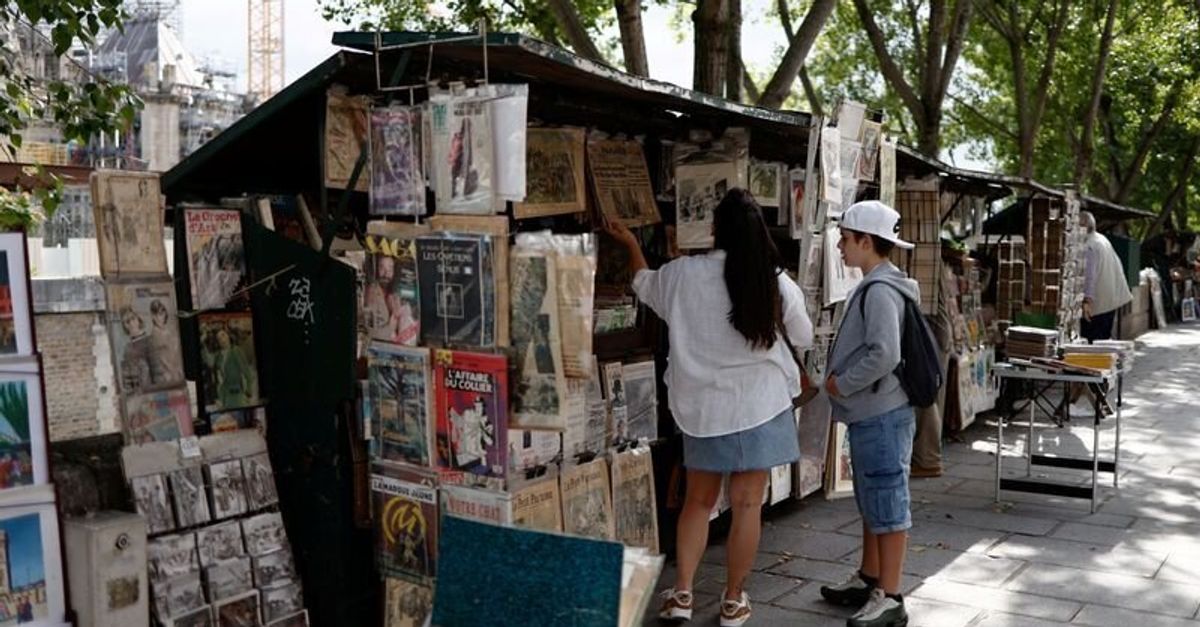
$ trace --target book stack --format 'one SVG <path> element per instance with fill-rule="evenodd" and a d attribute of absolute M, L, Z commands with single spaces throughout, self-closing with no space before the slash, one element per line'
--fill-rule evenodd
<path fill-rule="evenodd" d="M 1101 340 L 1091 344 L 1081 343 L 1075 343 L 1064 346 L 1064 361 L 1072 361 L 1067 357 L 1077 356 L 1073 358 L 1084 365 L 1091 365 L 1083 362 L 1094 358 L 1098 356 L 1102 359 L 1112 359 L 1112 365 L 1104 368 L 1116 367 L 1122 370 L 1132 369 L 1135 352 L 1135 346 L 1133 342 L 1117 340 Z"/>
<path fill-rule="evenodd" d="M 1058 333 L 1054 330 L 1023 326 L 1015 326 L 1008 329 L 1006 335 L 1006 350 L 1009 358 L 1021 358 L 1025 359 L 1038 358 L 1052 358 L 1056 355 Z"/>

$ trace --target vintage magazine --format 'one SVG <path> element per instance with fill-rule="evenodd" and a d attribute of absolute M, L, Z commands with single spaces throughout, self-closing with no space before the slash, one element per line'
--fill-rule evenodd
<path fill-rule="evenodd" d="M 588 379 L 567 379 L 567 391 L 564 401 L 564 409 L 566 416 L 566 428 L 562 434 L 562 444 L 563 460 L 568 461 L 576 459 L 587 452 L 587 424 L 588 416 L 587 397 Z"/>
<path fill-rule="evenodd" d="M 530 128 L 527 132 L 527 177 L 525 202 L 514 203 L 514 218 L 521 219 L 568 213 L 580 213 L 586 210 L 586 187 L 584 173 L 586 139 L 584 130 L 580 128 Z"/>
<path fill-rule="evenodd" d="M 261 588 L 272 587 L 284 582 L 295 580 L 297 575 L 294 563 L 290 549 L 285 548 L 258 556 L 251 557 L 255 586 Z"/>
<path fill-rule="evenodd" d="M 533 530 L 558 533 L 563 531 L 562 506 L 560 495 L 559 477 L 547 477 L 529 483 L 514 489 L 512 494 L 513 526 Z"/>
<path fill-rule="evenodd" d="M 513 496 L 509 493 L 462 486 L 442 486 L 440 490 L 442 514 L 456 516 L 482 522 L 508 526 L 512 524 L 513 516 Z"/>
<path fill-rule="evenodd" d="M 235 597 L 254 589 L 250 557 L 241 557 L 219 563 L 204 569 L 206 588 L 210 602 L 215 602 Z"/>
<path fill-rule="evenodd" d="M 242 459 L 243 471 L 245 479 L 249 511 L 257 511 L 277 504 L 279 500 L 272 467 L 268 453 L 264 452 Z"/>
<path fill-rule="evenodd" d="M 206 411 L 213 412 L 250 407 L 263 404 L 260 397 L 252 318 L 250 312 L 212 313 L 199 315 L 201 358 L 203 367 L 202 394 Z"/>
<path fill-rule="evenodd" d="M 610 540 L 614 539 L 615 533 L 608 464 L 603 457 L 591 462 L 563 469 L 560 477 L 564 532 L 599 539 Z"/>
<path fill-rule="evenodd" d="M 433 154 L 432 172 L 438 213 L 484 215 L 494 213 L 496 201 L 494 183 L 494 147 L 488 101 L 474 94 L 454 95 L 431 94 L 429 102 L 431 139 Z"/>
<path fill-rule="evenodd" d="M 551 251 L 530 251 L 519 246 L 513 250 L 510 260 L 512 317 L 511 325 L 514 365 L 513 411 L 510 424 L 518 428 L 565 430 L 565 415 L 563 411 L 566 382 L 562 364 L 562 346 L 560 341 L 556 254 Z"/>
<path fill-rule="evenodd" d="M 373 228 L 369 226 L 364 241 L 364 247 L 367 254 L 364 272 L 362 319 L 371 338 L 394 344 L 415 346 L 420 338 L 420 302 L 418 290 L 416 243 L 413 237 L 393 237 L 372 232 Z"/>
<path fill-rule="evenodd" d="M 506 357 L 499 355 L 437 350 L 434 357 L 436 467 L 447 475 L 446 482 L 479 485 L 501 489 L 507 470 L 508 424 L 508 371 Z"/>
<path fill-rule="evenodd" d="M 147 555 L 148 575 L 151 581 L 161 581 L 192 572 L 199 572 L 200 564 L 197 549 L 196 535 L 192 533 L 184 533 L 176 535 L 162 536 L 147 541 Z"/>
<path fill-rule="evenodd" d="M 649 360 L 622 365 L 622 378 L 626 400 L 627 428 L 627 437 L 631 440 L 639 440 L 652 441 L 658 439 L 657 384 L 657 378 L 654 360 Z"/>
<path fill-rule="evenodd" d="M 514 429 L 510 427 L 508 459 L 510 480 L 524 478 L 528 473 L 541 470 L 556 463 L 560 458 L 562 451 L 562 434 L 554 431 Z"/>
<path fill-rule="evenodd" d="M 168 271 L 164 242 L 165 235 L 159 177 L 157 173 L 104 170 L 92 172 L 90 181 L 101 273 L 106 279 L 122 275 L 166 275 Z"/>
<path fill-rule="evenodd" d="M 546 231 L 517 234 L 517 248 L 529 251 L 536 250 L 555 255 L 558 326 L 562 357 L 562 370 L 567 378 L 586 378 L 591 375 L 593 363 L 593 332 L 597 255 L 595 239 L 592 234 L 572 235 L 557 235 Z"/>
<path fill-rule="evenodd" d="M 492 255 L 492 237 L 483 235 L 442 233 L 417 238 L 417 245 L 422 345 L 434 346 L 475 347 L 487 348 L 494 346 L 497 315 L 496 285 L 494 281 Z"/>
<path fill-rule="evenodd" d="M 642 146 L 635 140 L 593 140 L 587 142 L 587 159 L 595 196 L 602 215 L 611 220 L 620 220 L 630 228 L 656 224 L 661 222 Z"/>
<path fill-rule="evenodd" d="M 431 466 L 433 462 L 433 384 L 431 378 L 430 354 L 428 349 L 391 346 L 380 343 L 372 343 L 368 355 L 368 388 L 370 417 L 377 442 L 380 458 L 386 461 L 405 462 L 420 466 Z"/>
<path fill-rule="evenodd" d="M 623 379 L 623 368 L 621 362 L 611 362 L 603 365 L 604 387 L 608 410 L 608 421 L 607 436 L 613 445 L 628 441 L 629 437 L 629 423 L 628 400 Z"/>
<path fill-rule="evenodd" d="M 241 522 L 235 520 L 208 526 L 197 531 L 196 538 L 201 566 L 208 567 L 233 559 L 240 557 L 245 554 Z"/>
<path fill-rule="evenodd" d="M 786 165 L 775 162 L 765 162 L 751 161 L 749 178 L 750 190 L 756 201 L 762 207 L 783 207 L 784 190 L 786 186 Z"/>
<path fill-rule="evenodd" d="M 428 585 L 397 578 L 385 577 L 385 612 L 384 627 L 425 627 L 433 609 L 433 588 Z"/>
<path fill-rule="evenodd" d="M 259 556 L 271 553 L 288 547 L 287 537 L 281 515 L 277 512 L 270 512 L 243 519 L 241 523 L 247 553 L 253 556 Z"/>
<path fill-rule="evenodd" d="M 370 151 L 371 155 L 370 200 L 370 214 L 375 215 L 399 215 L 418 216 L 426 214 L 424 174 L 421 167 L 420 151 L 421 107 L 391 106 L 384 108 L 373 108 L 370 113 Z"/>
<path fill-rule="evenodd" d="M 184 209 L 188 266 L 191 288 L 191 303 L 194 310 L 222 309 L 234 298 L 234 294 L 245 287 L 246 269 L 240 211 L 231 209 L 189 207 Z"/>
<path fill-rule="evenodd" d="M 475 216 L 433 215 L 427 224 L 435 231 L 452 232 L 491 236 L 492 288 L 495 302 L 494 333 L 496 347 L 510 347 L 509 258 L 509 220 L 507 216 Z M 485 295 L 490 285 L 485 285 Z"/>
<path fill-rule="evenodd" d="M 653 468 L 650 448 L 642 447 L 613 455 L 612 471 L 613 509 L 615 539 L 628 546 L 645 548 L 654 553 L 659 553 L 657 512 Z"/>
<path fill-rule="evenodd" d="M 174 441 L 193 434 L 193 424 L 190 402 L 186 388 L 175 388 L 165 390 L 128 394 L 123 401 L 123 430 L 124 440 L 127 445 L 154 442 Z"/>
<path fill-rule="evenodd" d="M 213 519 L 220 520 L 243 514 L 247 511 L 247 505 L 245 491 L 245 481 L 242 466 L 239 460 L 233 460 L 211 463 L 208 468 Z"/>
<path fill-rule="evenodd" d="M 676 210 L 678 246 L 682 249 L 700 249 L 711 248 L 713 244 L 712 226 L 715 209 L 724 198 L 728 190 L 736 186 L 737 176 L 735 161 L 722 161 L 679 164 L 676 168 Z"/>
<path fill-rule="evenodd" d="M 124 395 L 184 385 L 183 365 L 174 286 L 169 280 L 143 283 L 108 283 L 107 288 L 108 324 L 119 389 Z"/>
<path fill-rule="evenodd" d="M 169 481 L 173 495 L 174 510 L 179 527 L 185 528 L 204 524 L 210 521 L 211 517 L 202 469 L 197 466 L 172 471 L 169 475 Z"/>
<path fill-rule="evenodd" d="M 344 88 L 336 87 L 327 91 L 325 129 L 325 183 L 328 188 L 347 189 L 357 160 L 368 142 L 369 118 L 368 114 L 369 98 L 362 96 L 347 96 Z M 369 165 L 363 167 L 354 187 L 355 191 L 368 192 L 371 170 Z"/>
<path fill-rule="evenodd" d="M 377 567 L 386 576 L 432 577 L 436 575 L 437 540 L 439 517 L 436 476 L 432 471 L 398 464 L 375 464 L 371 478 L 371 487 L 376 544 Z"/>
<path fill-rule="evenodd" d="M 146 519 L 147 533 L 152 535 L 176 529 L 176 523 L 170 504 L 165 476 L 161 474 L 153 474 L 144 476 L 131 478 L 130 483 L 131 490 L 137 511 Z"/>

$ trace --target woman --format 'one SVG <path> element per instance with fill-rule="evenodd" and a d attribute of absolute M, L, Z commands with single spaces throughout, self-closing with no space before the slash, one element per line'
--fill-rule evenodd
<path fill-rule="evenodd" d="M 800 288 L 782 272 L 780 259 L 757 204 L 746 190 L 733 189 L 724 196 L 714 213 L 714 251 L 708 255 L 680 258 L 655 271 L 649 269 L 635 236 L 621 224 L 606 224 L 609 233 L 629 249 L 633 288 L 639 298 L 663 318 L 669 327 L 670 351 L 666 380 L 670 390 L 670 408 L 683 437 L 687 483 L 685 503 L 679 519 L 677 538 L 677 578 L 659 615 L 664 619 L 686 621 L 693 615 L 693 578 L 707 543 L 709 516 L 719 496 L 723 474 L 730 474 L 729 493 L 733 519 L 727 545 L 727 582 L 721 605 L 721 627 L 738 627 L 750 620 L 751 608 L 743 585 L 755 558 L 761 531 L 761 503 L 770 468 L 799 460 L 798 440 L 791 399 L 800 393 L 800 374 L 781 331 L 799 348 L 812 344 L 812 330 Z"/>

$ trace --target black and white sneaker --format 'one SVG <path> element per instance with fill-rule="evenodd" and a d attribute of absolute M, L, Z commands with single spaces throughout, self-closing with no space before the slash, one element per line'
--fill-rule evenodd
<path fill-rule="evenodd" d="M 847 620 L 847 627 L 908 627 L 908 616 L 902 598 L 897 599 L 887 596 L 882 589 L 874 588 L 870 594 L 868 601 L 854 616 Z"/>
<path fill-rule="evenodd" d="M 820 591 L 821 595 L 828 603 L 846 607 L 861 607 L 866 604 L 877 583 L 877 579 L 864 575 L 860 570 L 841 584 L 834 586 L 821 586 Z"/>

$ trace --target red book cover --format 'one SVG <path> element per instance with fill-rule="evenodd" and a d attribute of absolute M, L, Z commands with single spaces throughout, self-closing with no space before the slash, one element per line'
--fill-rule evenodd
<path fill-rule="evenodd" d="M 507 359 L 502 355 L 436 349 L 434 357 L 434 374 L 436 417 L 436 463 L 444 482 L 502 488 L 507 463 L 508 421 L 508 376 Z"/>

